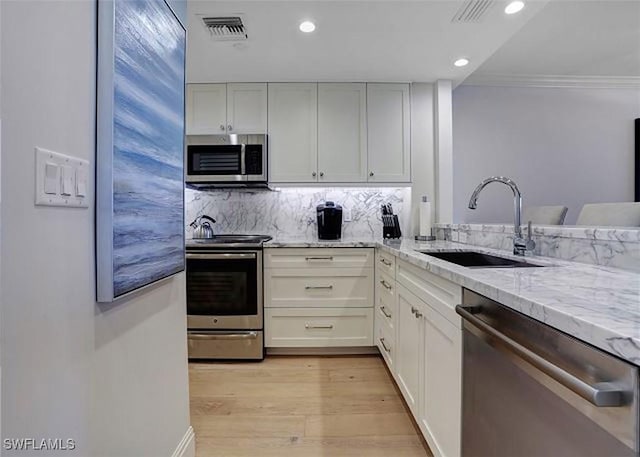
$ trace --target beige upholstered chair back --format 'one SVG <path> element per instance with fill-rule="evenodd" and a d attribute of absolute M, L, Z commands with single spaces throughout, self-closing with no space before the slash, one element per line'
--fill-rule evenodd
<path fill-rule="evenodd" d="M 576 225 L 597 226 L 640 227 L 640 202 L 626 202 L 622 203 L 585 204 L 582 209 L 577 220 Z"/>
<path fill-rule="evenodd" d="M 523 212 L 522 223 L 526 224 L 530 221 L 535 225 L 562 225 L 564 222 L 568 208 L 564 206 L 532 206 L 530 207 L 526 207 Z"/>

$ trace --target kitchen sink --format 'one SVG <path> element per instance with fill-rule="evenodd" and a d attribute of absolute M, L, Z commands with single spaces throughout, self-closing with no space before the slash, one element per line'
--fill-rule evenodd
<path fill-rule="evenodd" d="M 535 267 L 540 267 L 543 265 L 539 265 L 498 256 L 470 251 L 428 252 L 430 251 L 417 251 L 424 254 L 462 266 L 472 268 L 512 268 Z"/>

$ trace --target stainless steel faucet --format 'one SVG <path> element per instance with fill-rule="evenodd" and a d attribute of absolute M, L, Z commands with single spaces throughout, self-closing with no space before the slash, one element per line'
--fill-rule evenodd
<path fill-rule="evenodd" d="M 516 183 L 509 178 L 501 176 L 493 176 L 482 181 L 473 192 L 470 199 L 468 207 L 474 211 L 477 207 L 477 200 L 480 193 L 487 185 L 493 182 L 500 182 L 510 187 L 514 195 L 514 241 L 513 254 L 524 256 L 527 251 L 532 251 L 535 247 L 535 243 L 531 237 L 532 232 L 531 227 L 531 220 L 528 224 L 528 236 L 526 240 L 522 234 L 521 223 L 522 201 L 521 193 Z"/>

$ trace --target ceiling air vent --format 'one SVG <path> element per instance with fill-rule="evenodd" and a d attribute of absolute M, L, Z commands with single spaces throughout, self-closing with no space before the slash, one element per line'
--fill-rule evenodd
<path fill-rule="evenodd" d="M 453 18 L 451 22 L 458 23 L 476 23 L 481 22 L 487 12 L 493 4 L 495 0 L 467 0 L 462 5 Z"/>
<path fill-rule="evenodd" d="M 248 39 L 246 28 L 241 17 L 239 16 L 227 16 L 223 17 L 203 17 L 202 19 L 213 40 L 218 41 L 239 41 Z"/>

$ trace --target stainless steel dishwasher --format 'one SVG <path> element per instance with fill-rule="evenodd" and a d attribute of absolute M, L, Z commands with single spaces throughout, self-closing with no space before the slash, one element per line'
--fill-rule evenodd
<path fill-rule="evenodd" d="M 619 359 L 535 320 L 468 290 L 463 291 L 463 305 L 455 308 L 463 318 L 463 382 L 462 457 L 600 457 L 639 456 L 638 367 Z"/>

